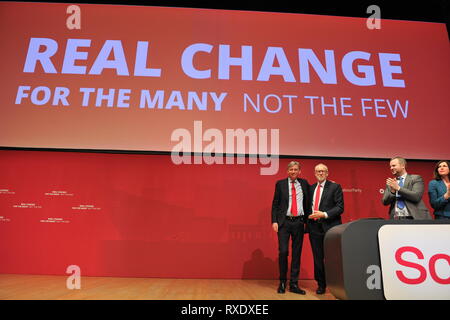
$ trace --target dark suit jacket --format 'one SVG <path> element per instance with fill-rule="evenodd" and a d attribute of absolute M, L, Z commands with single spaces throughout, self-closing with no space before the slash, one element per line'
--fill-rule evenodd
<path fill-rule="evenodd" d="M 289 204 L 289 196 L 288 181 L 289 177 L 284 179 L 280 180 L 276 183 L 274 196 L 272 204 L 272 223 L 278 223 L 278 226 L 281 227 L 285 221 L 288 208 Z M 310 191 L 309 184 L 306 179 L 297 178 L 297 180 L 300 184 L 302 189 L 303 195 L 303 208 L 305 215 L 305 219 L 311 212 Z"/>
<path fill-rule="evenodd" d="M 447 188 L 443 180 L 431 180 L 429 183 L 428 191 L 430 203 L 434 211 L 434 215 L 438 215 L 443 216 L 450 217 L 450 199 L 445 200 L 444 195 L 447 191 Z"/>
<path fill-rule="evenodd" d="M 406 178 L 404 182 L 404 186 L 400 188 L 398 192 L 403 198 L 408 211 L 413 218 L 421 220 L 431 219 L 431 216 L 429 212 L 422 199 L 424 191 L 424 184 L 421 175 L 407 174 Z M 387 185 L 383 195 L 382 202 L 385 206 L 389 205 L 389 216 L 393 220 L 395 211 L 396 197 L 395 193 L 391 193 L 390 189 Z"/>
<path fill-rule="evenodd" d="M 319 211 L 326 212 L 329 218 L 320 219 L 316 221 L 312 220 L 308 220 L 308 227 L 309 231 L 314 231 L 315 228 L 319 226 L 317 223 L 322 224 L 323 232 L 327 232 L 331 228 L 342 223 L 341 215 L 344 211 L 344 202 L 342 189 L 340 185 L 331 181 L 327 180 L 325 183 L 321 199 L 319 206 Z M 316 183 L 311 186 L 310 192 L 311 196 L 311 206 L 314 203 L 312 198 L 316 187 L 318 183 Z"/>

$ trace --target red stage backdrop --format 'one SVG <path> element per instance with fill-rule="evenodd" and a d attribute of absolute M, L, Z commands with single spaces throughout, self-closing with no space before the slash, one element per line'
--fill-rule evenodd
<path fill-rule="evenodd" d="M 276 155 L 302 155 L 303 176 L 313 183 L 313 166 L 321 161 L 311 157 L 389 158 L 398 155 L 411 159 L 435 159 L 448 157 L 443 131 L 436 126 L 437 119 L 448 119 L 450 49 L 445 24 L 404 21 L 383 20 L 379 30 L 368 29 L 366 19 L 311 15 L 156 7 L 14 3 L 0 3 L 0 34 L 2 41 L 0 65 L 0 147 L 111 150 L 163 151 L 160 155 L 25 151 L 0 150 L 0 273 L 64 274 L 68 265 L 79 265 L 82 275 L 191 278 L 277 278 L 277 239 L 271 228 L 270 213 L 275 181 L 285 176 L 285 168 L 290 159 L 281 160 L 278 169 Z M 343 185 L 346 204 L 344 222 L 366 217 L 388 217 L 380 201 L 386 177 L 390 175 L 387 161 L 355 160 L 326 160 L 332 179 Z M 180 152 L 258 155 L 249 159 L 231 157 L 233 164 L 218 156 L 189 164 Z M 313 278 L 311 250 L 305 238 L 301 278 Z M 430 179 L 434 162 L 411 161 L 409 171 Z M 267 153 L 273 156 L 269 171 L 263 172 Z"/>
<path fill-rule="evenodd" d="M 173 165 L 170 156 L 160 155 L 107 154 L 63 152 L 3 151 L 0 156 L 0 273 L 65 274 L 67 266 L 74 264 L 81 268 L 82 275 L 97 276 L 196 278 L 244 278 L 275 279 L 277 275 L 277 238 L 271 227 L 271 205 L 275 181 L 285 176 L 285 168 L 290 159 L 280 159 L 280 172 L 273 176 L 260 176 L 259 165 Z M 345 207 L 344 222 L 367 217 L 387 217 L 387 208 L 382 206 L 381 199 L 385 180 L 390 174 L 387 161 L 333 160 L 300 159 L 303 175 L 311 184 L 314 180 L 313 169 L 316 164 L 323 161 L 330 169 L 330 179 L 341 184 L 344 191 Z M 313 278 L 313 266 L 309 239 L 305 237 L 302 261 L 301 278 Z M 410 161 L 408 171 L 422 175 L 426 183 L 431 179 L 434 163 Z M 426 192 L 423 198 L 428 206 Z"/>

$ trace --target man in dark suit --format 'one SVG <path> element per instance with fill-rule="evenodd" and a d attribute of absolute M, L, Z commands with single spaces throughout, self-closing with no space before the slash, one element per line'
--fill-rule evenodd
<path fill-rule="evenodd" d="M 422 199 L 424 191 L 424 183 L 422 178 L 420 175 L 408 174 L 406 170 L 407 163 L 405 159 L 401 157 L 395 157 L 390 160 L 390 170 L 394 177 L 386 179 L 386 188 L 382 198 L 382 202 L 385 206 L 389 205 L 389 215 L 390 219 L 403 220 L 403 219 L 420 220 L 424 220 L 431 219 L 431 216 Z"/>
<path fill-rule="evenodd" d="M 312 213 L 308 218 L 307 226 L 309 233 L 309 237 L 314 259 L 314 277 L 318 285 L 316 292 L 318 294 L 324 294 L 326 289 L 326 282 L 324 260 L 324 238 L 327 231 L 331 228 L 342 223 L 341 215 L 344 211 L 344 202 L 342 189 L 339 184 L 327 180 L 328 174 L 328 169 L 326 165 L 322 164 L 318 164 L 315 168 L 315 174 L 317 181 L 312 187 L 310 191 L 312 199 Z"/>
<path fill-rule="evenodd" d="M 288 164 L 288 178 L 277 181 L 272 206 L 272 226 L 274 230 L 278 234 L 279 252 L 279 261 L 280 283 L 278 289 L 278 293 L 285 293 L 287 278 L 289 247 L 289 241 L 292 237 L 292 252 L 290 282 L 289 291 L 295 293 L 304 295 L 305 291 L 298 286 L 298 282 L 300 270 L 300 262 L 303 240 L 305 219 L 311 212 L 309 183 L 304 179 L 298 178 L 300 171 L 300 164 L 294 160 Z"/>

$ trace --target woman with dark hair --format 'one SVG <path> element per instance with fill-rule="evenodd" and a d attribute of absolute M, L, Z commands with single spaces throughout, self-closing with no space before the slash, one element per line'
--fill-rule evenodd
<path fill-rule="evenodd" d="M 431 206 L 434 210 L 435 219 L 450 219 L 450 182 L 449 180 L 450 176 L 449 171 L 450 161 L 442 160 L 436 164 L 434 171 L 434 178 L 436 179 L 430 181 L 429 184 L 428 192 Z"/>

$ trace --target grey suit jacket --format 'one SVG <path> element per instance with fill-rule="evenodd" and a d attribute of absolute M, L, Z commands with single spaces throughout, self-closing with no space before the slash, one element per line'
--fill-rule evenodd
<path fill-rule="evenodd" d="M 398 193 L 403 197 L 406 206 L 411 216 L 415 219 L 423 220 L 428 219 L 432 219 L 430 214 L 422 199 L 424 191 L 424 183 L 422 177 L 419 175 L 407 174 L 405 179 L 404 186 L 399 189 Z M 389 212 L 389 217 L 393 220 L 395 211 L 396 195 L 390 191 L 390 189 L 387 185 L 383 195 L 382 202 L 384 206 L 390 205 Z"/>

